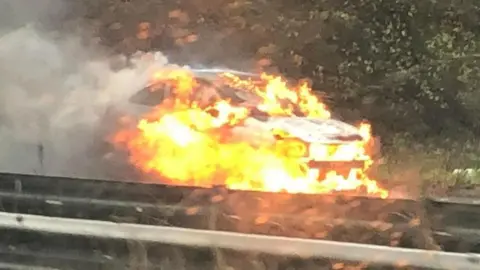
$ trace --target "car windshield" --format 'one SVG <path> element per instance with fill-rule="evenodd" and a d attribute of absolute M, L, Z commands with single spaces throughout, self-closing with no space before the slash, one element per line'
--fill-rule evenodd
<path fill-rule="evenodd" d="M 245 89 L 231 86 L 225 83 L 220 83 L 215 85 L 219 94 L 223 99 L 227 99 L 231 101 L 231 102 L 235 104 L 248 102 L 253 104 L 261 102 L 261 97 L 260 97 L 252 91 Z M 254 79 L 250 77 L 242 76 L 238 76 L 243 79 L 252 81 L 255 85 L 259 86 L 259 82 Z"/>
<path fill-rule="evenodd" d="M 139 91 L 132 96 L 129 100 L 132 103 L 144 105 L 149 106 L 155 106 L 162 103 L 165 98 L 165 90 L 166 90 L 164 85 L 160 86 L 158 83 L 157 85 L 145 87 L 145 88 Z"/>
<path fill-rule="evenodd" d="M 202 100 L 207 100 L 207 104 L 209 104 L 218 98 L 225 100 L 229 100 L 233 105 L 240 106 L 250 106 L 250 116 L 258 120 L 265 121 L 269 119 L 270 115 L 267 113 L 258 109 L 256 105 L 261 104 L 263 99 L 260 96 L 249 90 L 237 87 L 233 87 L 221 82 L 204 78 L 197 78 L 198 86 L 193 92 L 192 99 L 199 101 Z M 155 106 L 162 103 L 169 95 L 171 89 L 164 84 L 158 83 L 148 86 L 135 94 L 130 98 L 130 102 L 147 106 Z M 304 116 L 300 110 L 294 110 L 293 114 L 297 116 Z M 290 105 L 289 101 L 284 100 L 279 102 L 286 102 L 285 106 Z"/>
<path fill-rule="evenodd" d="M 217 84 L 205 79 L 201 78 L 197 80 L 200 86 L 193 92 L 197 93 L 191 98 L 200 99 L 202 95 L 207 95 L 212 92 L 206 90 L 213 89 L 221 99 L 229 100 L 234 104 L 239 104 L 247 102 L 255 102 L 260 98 L 256 95 L 243 89 L 235 88 L 222 84 Z M 167 86 L 163 84 L 154 84 L 148 86 L 136 93 L 130 98 L 130 102 L 143 105 L 152 106 L 162 103 L 165 98 L 167 98 L 169 90 Z"/>
<path fill-rule="evenodd" d="M 220 86 L 222 87 L 217 87 L 217 90 L 220 95 L 223 99 L 227 99 L 234 103 L 234 104 L 247 102 L 253 102 L 259 99 L 259 97 L 253 93 L 248 92 L 245 90 L 232 87 L 228 86 Z"/>

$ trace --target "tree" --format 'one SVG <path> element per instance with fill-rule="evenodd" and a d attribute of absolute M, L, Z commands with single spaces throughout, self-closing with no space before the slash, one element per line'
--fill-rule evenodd
<path fill-rule="evenodd" d="M 480 4 L 475 1 L 447 0 L 416 1 L 412 0 L 363 0 L 355 1 L 343 0 L 277 1 L 217 0 L 213 1 L 185 0 L 178 3 L 158 0 L 146 1 L 105 1 L 96 1 L 95 7 L 86 11 L 87 16 L 99 20 L 99 32 L 104 43 L 124 53 L 130 53 L 136 50 L 150 50 L 159 49 L 169 53 L 175 60 L 189 63 L 222 64 L 236 67 L 272 64 L 287 76 L 296 78 L 309 77 L 313 82 L 315 88 L 325 92 L 332 107 L 340 112 L 344 108 L 358 108 L 358 114 L 371 120 L 384 137 L 400 132 L 406 132 L 423 137 L 444 132 L 452 134 L 460 129 L 475 133 L 480 132 L 480 123 L 477 118 L 480 96 L 477 92 L 480 79 L 479 60 L 480 54 L 478 20 L 478 11 Z M 100 8 L 104 12 L 95 14 Z"/>
<path fill-rule="evenodd" d="M 479 4 L 472 2 L 470 7 L 462 1 L 422 1 L 400 0 L 395 1 L 377 0 L 340 1 L 330 7 L 331 21 L 336 33 L 330 42 L 337 44 L 344 60 L 338 67 L 338 80 L 343 90 L 338 100 L 351 100 L 372 102 L 370 116 L 391 130 L 399 132 L 417 132 L 424 135 L 462 128 L 478 132 L 478 121 L 472 112 L 472 105 L 468 102 L 478 98 L 474 90 L 478 87 L 478 74 L 475 70 L 479 49 L 479 37 L 475 25 L 478 21 L 476 10 Z M 381 117 L 376 116 L 382 111 Z"/>

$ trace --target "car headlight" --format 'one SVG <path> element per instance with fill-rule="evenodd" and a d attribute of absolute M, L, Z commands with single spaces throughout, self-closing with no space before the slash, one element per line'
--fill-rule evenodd
<path fill-rule="evenodd" d="M 290 156 L 297 157 L 305 157 L 307 153 L 308 149 L 305 143 L 299 140 L 293 140 L 291 144 L 289 150 L 289 152 Z"/>
<path fill-rule="evenodd" d="M 329 157 L 329 146 L 324 144 L 318 144 L 312 143 L 314 144 L 310 144 L 309 149 L 309 157 L 315 160 L 327 160 Z"/>
<path fill-rule="evenodd" d="M 347 161 L 360 160 L 360 157 L 364 156 L 363 154 L 364 150 L 362 146 L 358 144 L 354 143 L 348 144 L 338 144 L 340 145 L 334 144 L 311 144 L 309 148 L 309 154 L 310 158 L 318 161 L 322 161 L 326 160 L 331 161 Z"/>
<path fill-rule="evenodd" d="M 285 139 L 281 140 L 278 140 L 276 144 L 276 148 L 279 153 L 288 157 L 305 157 L 307 154 L 308 148 L 306 144 L 300 140 L 294 139 Z"/>

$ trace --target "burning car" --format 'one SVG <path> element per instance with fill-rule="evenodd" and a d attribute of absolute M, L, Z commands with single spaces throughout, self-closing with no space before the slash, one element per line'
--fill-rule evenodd
<path fill-rule="evenodd" d="M 371 145 L 370 126 L 364 123 L 357 127 L 332 118 L 326 107 L 305 83 L 294 85 L 278 76 L 219 70 L 177 69 L 166 69 L 155 73 L 150 84 L 133 95 L 126 104 L 117 105 L 115 117 L 122 120 L 122 126 L 116 129 L 110 139 L 113 145 L 128 154 L 129 163 L 153 181 L 160 181 L 178 185 L 189 185 L 203 187 L 221 185 L 231 189 L 303 193 L 323 193 L 337 191 L 364 189 L 368 193 L 385 196 L 389 193 L 377 185 L 376 181 L 369 179 L 366 172 L 372 162 L 368 150 Z"/>

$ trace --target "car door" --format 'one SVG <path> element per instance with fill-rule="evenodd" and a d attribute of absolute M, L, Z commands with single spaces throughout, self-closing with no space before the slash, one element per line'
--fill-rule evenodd
<path fill-rule="evenodd" d="M 154 107 L 162 103 L 170 94 L 170 89 L 164 85 L 156 84 L 146 87 L 136 92 L 126 101 L 109 105 L 100 118 L 98 130 L 98 137 L 103 138 L 108 134 L 111 134 L 120 127 L 118 125 L 125 125 L 121 120 L 125 117 L 129 119 L 137 119 L 143 116 L 147 113 L 153 110 Z"/>

